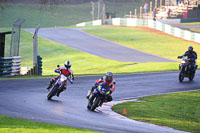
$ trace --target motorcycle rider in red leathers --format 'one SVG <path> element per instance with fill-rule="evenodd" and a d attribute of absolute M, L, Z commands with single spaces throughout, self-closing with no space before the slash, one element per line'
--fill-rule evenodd
<path fill-rule="evenodd" d="M 66 61 L 64 65 L 64 66 L 61 67 L 55 70 L 57 72 L 59 72 L 65 76 L 69 78 L 67 79 L 70 79 L 72 84 L 74 80 L 74 78 L 73 71 L 69 68 L 71 68 L 71 62 L 70 61 Z M 60 75 L 52 79 L 51 80 L 49 86 L 47 88 L 48 91 L 52 88 L 57 79 L 61 76 Z M 66 79 L 65 84 L 60 90 L 57 94 L 58 98 L 60 94 L 60 93 L 65 90 L 66 90 L 67 86 L 67 81 Z"/>
<path fill-rule="evenodd" d="M 109 102 L 112 101 L 112 96 L 110 95 L 114 92 L 115 88 L 115 84 L 116 84 L 114 77 L 113 79 L 113 73 L 112 72 L 108 72 L 107 71 L 106 76 L 104 76 L 98 80 L 96 80 L 96 82 L 94 86 L 92 88 L 86 98 L 89 99 L 90 95 L 93 94 L 94 89 L 96 89 L 100 83 L 104 82 L 108 84 L 110 88 L 110 94 L 107 98 L 106 100 Z"/>

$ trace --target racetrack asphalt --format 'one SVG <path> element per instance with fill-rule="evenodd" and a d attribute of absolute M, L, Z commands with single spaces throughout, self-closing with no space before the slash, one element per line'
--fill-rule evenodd
<path fill-rule="evenodd" d="M 75 81 L 74 84 L 68 84 L 68 88 L 65 92 L 61 93 L 60 97 L 53 97 L 54 100 L 48 101 L 46 97 L 48 92 L 46 89 L 50 80 L 51 79 L 4 79 L 0 80 L 0 115 L 8 116 L 32 120 L 41 122 L 45 122 L 62 125 L 86 129 L 90 129 L 94 131 L 99 131 L 111 133 L 131 133 L 135 132 L 140 133 L 180 133 L 183 131 L 178 131 L 171 128 L 164 127 L 155 125 L 132 120 L 121 119 L 121 118 L 110 116 L 102 111 L 90 112 L 86 107 L 88 102 L 86 98 L 87 91 L 93 86 L 96 80 L 102 76 L 87 76 L 85 77 L 75 77 Z M 199 90 L 200 83 L 199 79 L 200 71 L 197 71 L 197 75 L 191 83 L 188 79 L 185 79 L 183 83 L 179 83 L 178 78 L 178 72 L 146 73 L 148 74 L 136 74 L 114 75 L 115 79 L 117 83 L 115 92 L 113 93 L 113 97 L 114 101 L 125 99 L 134 98 L 151 95 L 174 92 L 194 90 Z"/>
<path fill-rule="evenodd" d="M 122 45 L 91 35 L 84 32 L 80 29 L 64 28 L 43 28 L 39 29 L 39 36 L 46 39 L 68 46 L 77 50 L 85 52 L 94 55 L 107 59 L 116 60 L 116 61 L 125 62 L 175 62 L 175 61 L 158 56 L 147 53 L 131 48 Z M 23 29 L 26 31 L 33 33 L 35 29 Z"/>

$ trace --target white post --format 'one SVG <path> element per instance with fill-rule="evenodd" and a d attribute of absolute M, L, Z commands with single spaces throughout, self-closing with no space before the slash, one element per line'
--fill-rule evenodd
<path fill-rule="evenodd" d="M 152 13 L 152 0 L 150 3 L 150 13 Z"/>
<path fill-rule="evenodd" d="M 92 11 L 91 12 L 92 16 L 92 20 L 94 20 L 94 2 L 91 1 L 92 7 Z"/>
<path fill-rule="evenodd" d="M 157 0 L 155 0 L 155 8 L 157 8 Z"/>
<path fill-rule="evenodd" d="M 99 21 L 100 17 L 100 0 L 98 2 L 98 18 L 97 18 Z"/>
<path fill-rule="evenodd" d="M 142 11 L 143 13 L 142 7 L 141 5 L 140 8 L 140 18 L 144 17 L 141 15 L 143 14 Z"/>
<path fill-rule="evenodd" d="M 162 5 L 162 0 L 160 0 L 160 8 Z"/>
<path fill-rule="evenodd" d="M 105 19 L 106 21 L 105 14 L 105 4 L 103 4 L 103 17 L 102 21 L 104 24 Z"/>
<path fill-rule="evenodd" d="M 137 9 L 135 9 L 135 17 L 137 17 Z"/>

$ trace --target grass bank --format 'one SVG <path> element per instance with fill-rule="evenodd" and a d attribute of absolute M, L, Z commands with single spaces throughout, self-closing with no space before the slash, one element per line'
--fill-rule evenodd
<path fill-rule="evenodd" d="M 89 130 L 85 129 L 81 129 L 75 128 L 64 126 L 57 125 L 45 123 L 36 122 L 28 120 L 19 119 L 13 118 L 2 116 L 0 116 L 0 133 L 56 133 L 65 133 L 63 132 L 72 133 L 93 133 L 94 131 Z"/>
<path fill-rule="evenodd" d="M 105 59 L 76 50 L 71 48 L 42 38 L 38 38 L 39 47 L 38 55 L 42 56 L 43 66 L 43 74 L 44 76 L 51 75 L 56 75 L 58 74 L 54 73 L 54 69 L 55 69 L 57 64 L 63 65 L 66 60 L 70 60 L 72 64 L 72 68 L 76 76 L 77 75 L 85 75 L 100 74 L 104 74 L 108 71 L 111 71 L 116 74 L 117 73 L 125 73 L 146 72 L 161 71 L 178 70 L 178 63 L 154 63 L 150 62 L 144 63 L 125 63 L 111 60 Z M 31 66 L 32 68 L 32 61 L 33 57 L 32 50 L 32 34 L 28 32 L 22 30 L 21 34 L 20 47 L 20 55 L 22 58 L 22 65 L 23 67 L 27 66 Z M 9 50 L 10 36 L 7 36 L 6 41 L 6 54 L 8 57 Z M 11 29 L 5 28 L 1 28 L 0 31 L 7 31 Z"/>
<path fill-rule="evenodd" d="M 160 56 L 175 60 L 177 60 L 177 56 L 185 54 L 183 53 L 189 48 L 187 47 L 191 45 L 193 46 L 195 51 L 198 53 L 200 52 L 200 45 L 174 37 L 168 35 L 162 32 L 153 29 L 141 27 L 120 27 L 106 26 L 104 27 L 109 27 L 111 28 L 93 29 L 83 30 L 85 31 L 96 36 L 107 39 L 114 42 L 133 48 L 149 53 Z"/>
<path fill-rule="evenodd" d="M 191 28 L 187 30 L 189 30 L 195 32 L 200 33 L 200 29 L 198 28 Z"/>
<path fill-rule="evenodd" d="M 91 10 L 92 12 L 92 7 L 91 0 L 88 0 L 88 3 L 85 3 L 81 4 L 81 1 L 73 2 L 76 4 L 61 4 L 48 6 L 50 5 L 46 4 L 48 5 L 34 4 L 28 4 L 28 2 L 24 3 L 12 3 L 2 4 L 0 5 L 4 8 L 0 8 L 0 27 L 11 27 L 13 22 L 18 18 L 25 18 L 26 20 L 24 24 L 21 26 L 30 28 L 31 27 L 36 27 L 39 23 L 41 27 L 48 27 L 69 26 L 74 25 L 81 22 L 91 21 L 92 19 Z M 123 0 L 123 2 L 118 1 L 104 0 L 106 12 L 115 14 L 115 17 L 124 17 L 124 14 L 129 14 L 130 11 L 134 12 L 134 11 L 136 7 L 139 11 L 139 7 L 144 5 L 145 1 L 146 0 L 141 0 L 137 1 L 133 0 Z M 97 2 L 94 7 L 95 12 L 94 13 L 94 19 L 97 19 L 98 14 L 97 9 L 98 11 Z"/>
<path fill-rule="evenodd" d="M 85 4 L 75 5 L 52 5 L 51 8 L 48 5 L 43 7 L 39 4 L 7 4 L 6 3 L 5 8 L 1 13 L 1 9 L 0 12 L 0 27 L 11 27 L 13 22 L 18 18 L 24 18 L 27 20 L 21 25 L 24 27 L 35 27 L 39 24 L 43 27 L 49 27 L 68 26 L 76 24 L 82 22 L 91 20 L 91 16 L 90 12 L 91 10 L 91 6 L 90 2 Z"/>
<path fill-rule="evenodd" d="M 190 23 L 181 23 L 181 25 L 200 25 L 200 22 L 192 22 Z"/>
<path fill-rule="evenodd" d="M 200 91 L 193 91 L 189 92 L 183 92 L 167 94 L 158 95 L 139 98 L 139 100 L 144 101 L 142 102 L 128 102 L 116 105 L 115 105 L 112 109 L 118 113 L 122 114 L 123 110 L 123 108 L 127 108 L 126 109 L 127 114 L 125 116 L 132 119 L 145 122 L 163 126 L 167 126 L 175 129 L 192 132 L 195 133 L 199 133 L 200 131 Z"/>

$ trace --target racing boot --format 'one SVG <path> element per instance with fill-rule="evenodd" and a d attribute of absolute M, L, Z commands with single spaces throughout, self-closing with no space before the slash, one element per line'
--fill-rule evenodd
<path fill-rule="evenodd" d="M 93 95 L 92 93 L 90 99 L 89 97 L 89 102 L 88 106 L 91 107 L 93 103 L 93 101 L 95 97 L 94 93 Z"/>
<path fill-rule="evenodd" d="M 60 94 L 60 93 L 64 91 L 65 89 L 66 91 L 66 87 L 62 87 L 62 89 L 58 89 L 57 96 L 58 98 Z"/>
<path fill-rule="evenodd" d="M 49 92 L 52 87 L 54 82 L 54 81 L 52 78 L 49 85 L 47 88 L 47 89 Z"/>
<path fill-rule="evenodd" d="M 86 97 L 88 100 L 91 94 L 94 90 L 96 87 L 95 86 L 93 87 L 92 88 L 90 92 L 88 90 L 88 93 Z"/>
<path fill-rule="evenodd" d="M 59 96 L 62 91 L 63 90 L 58 90 L 57 95 L 58 98 Z"/>
<path fill-rule="evenodd" d="M 87 94 L 86 98 L 89 99 L 91 92 L 92 91 L 88 90 L 88 94 Z"/>

